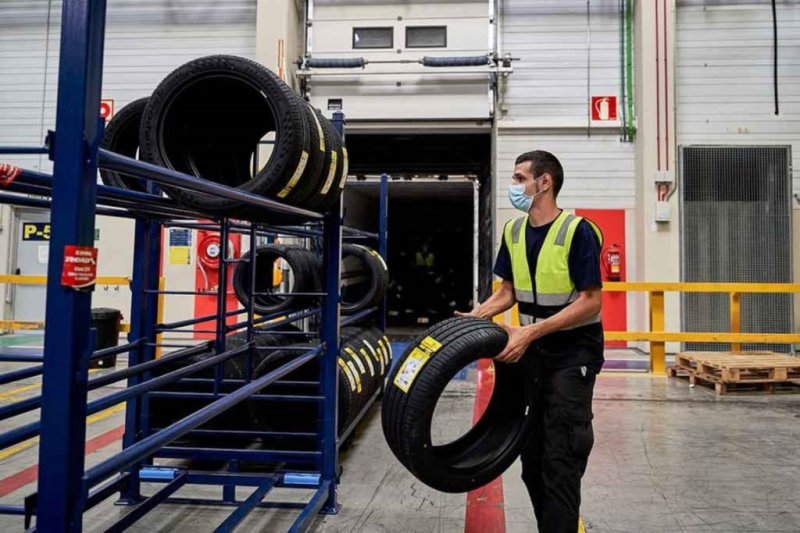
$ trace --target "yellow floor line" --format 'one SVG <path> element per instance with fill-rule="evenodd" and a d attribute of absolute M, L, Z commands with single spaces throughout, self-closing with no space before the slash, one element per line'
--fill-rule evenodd
<path fill-rule="evenodd" d="M 0 393 L 0 401 L 5 401 L 15 399 L 15 396 L 27 391 L 40 388 L 41 384 L 40 381 L 36 383 L 17 387 L 6 392 Z"/>
<path fill-rule="evenodd" d="M 21 386 L 2 393 L 0 393 L 0 401 L 16 401 L 15 395 L 16 396 L 27 391 L 41 387 L 41 382 L 37 382 L 30 384 Z M 104 369 L 90 369 L 89 374 L 99 372 Z"/>
<path fill-rule="evenodd" d="M 4 450 L 0 451 L 0 461 L 8 458 L 34 446 L 39 442 L 39 437 L 35 437 Z M 92 415 L 87 418 L 87 425 L 90 425 L 110 417 L 125 410 L 126 404 L 122 403 Z"/>

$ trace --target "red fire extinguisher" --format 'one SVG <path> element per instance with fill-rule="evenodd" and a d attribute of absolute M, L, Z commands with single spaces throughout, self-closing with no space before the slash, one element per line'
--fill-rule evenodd
<path fill-rule="evenodd" d="M 622 276 L 621 269 L 621 248 L 615 243 L 609 246 L 605 251 L 603 255 L 603 264 L 605 268 L 607 279 L 610 281 L 620 281 Z"/>

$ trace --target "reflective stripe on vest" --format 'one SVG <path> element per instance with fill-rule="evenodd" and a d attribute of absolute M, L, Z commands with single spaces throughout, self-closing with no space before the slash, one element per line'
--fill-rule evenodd
<path fill-rule="evenodd" d="M 514 286 L 516 299 L 527 309 L 527 304 L 552 308 L 562 308 L 576 300 L 578 295 L 569 273 L 569 253 L 576 229 L 582 218 L 563 210 L 552 224 L 546 236 L 537 260 L 535 279 L 536 294 L 534 294 L 534 284 L 531 278 L 527 255 L 526 227 L 529 222 L 528 216 L 522 217 L 507 223 L 504 230 L 504 239 L 511 258 Z M 523 326 L 535 322 L 535 317 L 520 308 L 520 319 Z M 601 321 L 599 315 L 582 323 L 572 327 L 577 327 Z M 597 235 L 602 245 L 602 234 L 595 224 L 587 220 Z"/>

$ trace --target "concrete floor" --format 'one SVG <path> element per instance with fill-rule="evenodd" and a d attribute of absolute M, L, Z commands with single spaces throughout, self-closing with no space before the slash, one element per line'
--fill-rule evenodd
<path fill-rule="evenodd" d="M 718 397 L 702 388 L 690 389 L 685 382 L 639 374 L 605 372 L 598 379 L 594 404 L 596 442 L 584 480 L 582 514 L 589 532 L 739 531 L 744 532 L 800 532 L 800 395 Z M 398 464 L 385 444 L 380 427 L 380 413 L 377 405 L 361 426 L 351 447 L 343 456 L 344 472 L 338 495 L 343 508 L 337 516 L 318 518 L 311 530 L 322 532 L 464 532 L 466 496 L 441 494 L 419 483 Z M 157 508 L 130 529 L 137 532 L 209 532 L 227 516 L 226 509 L 170 505 Z M 0 504 L 21 503 L 24 496 L 35 490 L 36 441 L 0 451 Z M 535 531 L 533 514 L 516 464 L 503 477 L 506 532 Z M 89 466 L 118 451 L 124 411 L 112 409 L 90 418 L 87 439 L 95 450 L 86 457 Z M 452 384 L 441 406 L 440 430 L 444 433 L 463 425 L 471 417 L 474 371 L 461 381 Z M 241 525 L 239 531 L 286 531 L 297 512 L 257 509 Z M 109 500 L 84 515 L 85 531 L 103 531 L 128 510 Z M 0 387 L 0 406 L 39 394 L 38 378 Z M 220 489 L 189 487 L 180 490 L 179 496 L 217 496 Z M 4 516 L 0 518 L 0 531 L 22 531 L 22 518 Z M 0 423 L 0 432 L 38 417 L 37 412 Z M 266 501 L 303 496 L 298 490 L 271 493 Z M 22 365 L 0 364 L 2 372 Z M 111 387 L 98 391 L 92 397 L 110 393 Z"/>

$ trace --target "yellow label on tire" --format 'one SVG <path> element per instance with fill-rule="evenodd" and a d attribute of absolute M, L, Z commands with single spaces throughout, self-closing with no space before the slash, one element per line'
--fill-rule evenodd
<path fill-rule="evenodd" d="M 353 361 L 348 361 L 346 364 L 350 369 L 355 379 L 357 387 L 357 393 L 361 393 L 362 389 L 362 385 L 361 381 L 360 376 L 355 366 L 352 362 Z"/>
<path fill-rule="evenodd" d="M 350 385 L 351 391 L 355 392 L 357 388 L 356 383 L 353 377 L 349 368 L 344 361 L 340 358 L 338 358 L 337 361 L 339 365 L 342 369 Z"/>
<path fill-rule="evenodd" d="M 285 198 L 294 188 L 301 177 L 305 169 L 308 160 L 309 154 L 305 151 L 303 151 L 301 156 L 300 161 L 294 173 L 291 178 L 287 184 L 277 195 L 280 198 Z"/>
<path fill-rule="evenodd" d="M 348 157 L 348 153 L 346 148 L 342 146 L 343 162 L 343 167 L 342 174 L 339 185 L 339 189 L 344 189 L 349 169 Z"/>
<path fill-rule="evenodd" d="M 431 354 L 432 354 L 439 350 L 443 345 L 433 338 L 429 336 L 427 336 L 419 343 L 419 347 Z"/>
<path fill-rule="evenodd" d="M 405 393 L 407 393 L 419 373 L 431 356 L 427 353 L 415 347 L 407 358 L 406 358 L 392 383 Z"/>
<path fill-rule="evenodd" d="M 337 165 L 337 151 L 331 151 L 331 161 L 327 178 L 324 185 L 319 194 L 324 195 L 328 192 L 333 182 L 335 176 Z"/>
<path fill-rule="evenodd" d="M 324 133 L 321 125 L 318 119 L 316 112 L 312 108 L 310 111 L 314 119 L 318 132 L 319 140 L 319 147 L 320 151 L 325 152 L 325 144 Z"/>
<path fill-rule="evenodd" d="M 374 359 L 380 363 L 381 369 L 381 374 L 385 373 L 384 372 L 385 363 L 381 355 L 379 355 L 370 343 L 365 339 L 361 340 L 367 347 L 371 353 Z"/>
<path fill-rule="evenodd" d="M 360 351 L 363 357 L 369 362 L 371 358 L 370 356 L 365 349 L 362 348 Z M 371 375 L 374 376 L 374 368 L 372 364 L 370 364 L 370 367 L 372 371 Z"/>
<path fill-rule="evenodd" d="M 347 353 L 351 356 L 352 360 L 354 360 L 357 366 L 359 367 L 361 374 L 365 374 L 366 372 L 366 368 L 362 362 L 361 359 L 358 354 L 354 353 L 353 351 L 346 347 L 345 352 Z"/>
<path fill-rule="evenodd" d="M 370 357 L 365 354 L 363 354 L 365 360 L 370 371 L 370 375 L 373 376 L 375 375 L 374 367 L 370 358 Z M 358 355 L 353 350 L 348 347 L 344 348 L 344 350 L 347 353 L 352 357 L 360 359 Z"/>

